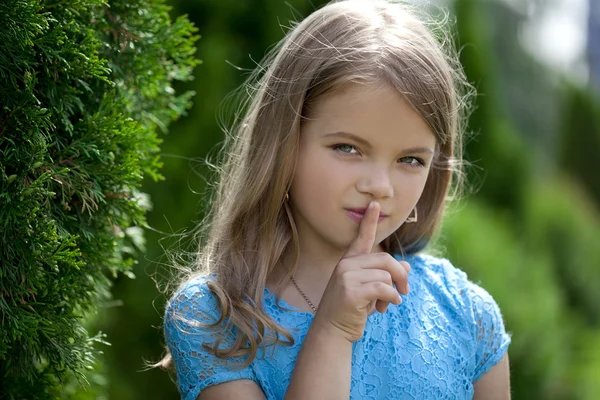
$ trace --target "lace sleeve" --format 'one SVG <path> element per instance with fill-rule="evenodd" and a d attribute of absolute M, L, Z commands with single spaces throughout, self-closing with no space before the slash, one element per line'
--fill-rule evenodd
<path fill-rule="evenodd" d="M 251 379 L 258 382 L 250 365 L 241 369 L 235 365 L 240 364 L 243 360 L 238 358 L 222 359 L 217 357 L 211 352 L 203 347 L 202 343 L 213 344 L 215 339 L 210 329 L 198 326 L 198 323 L 206 324 L 216 321 L 219 315 L 217 309 L 217 301 L 206 285 L 206 280 L 190 282 L 177 292 L 166 307 L 164 326 L 165 339 L 170 350 L 176 371 L 178 388 L 183 400 L 195 400 L 203 389 L 209 386 L 233 380 L 244 379 Z"/>
<path fill-rule="evenodd" d="M 449 261 L 444 259 L 442 263 L 446 282 L 446 286 L 455 299 L 457 308 L 462 315 L 461 322 L 465 324 L 464 328 L 473 339 L 474 367 L 472 374 L 471 382 L 475 382 L 499 362 L 504 355 L 511 341 L 510 335 L 506 332 L 500 309 L 491 295 L 483 288 L 469 280 L 465 272 L 453 266 Z"/>
<path fill-rule="evenodd" d="M 476 382 L 487 372 L 502 359 L 511 341 L 510 335 L 506 332 L 501 312 L 497 304 L 489 293 L 484 289 L 468 281 L 468 291 L 473 312 L 473 319 L 472 323 L 475 330 L 474 335 L 477 346 L 475 355 L 476 363 L 476 368 L 471 382 Z"/>

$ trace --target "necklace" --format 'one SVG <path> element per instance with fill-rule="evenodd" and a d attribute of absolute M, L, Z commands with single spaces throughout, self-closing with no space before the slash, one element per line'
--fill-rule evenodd
<path fill-rule="evenodd" d="M 303 297 L 307 303 L 316 314 L 317 310 L 317 306 L 316 308 L 311 301 L 310 301 L 306 295 L 299 286 L 293 277 L 291 279 L 293 283 Z"/>

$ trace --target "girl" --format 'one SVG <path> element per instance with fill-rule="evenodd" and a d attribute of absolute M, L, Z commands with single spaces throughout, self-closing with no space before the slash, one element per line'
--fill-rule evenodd
<path fill-rule="evenodd" d="M 444 49 L 423 21 L 404 5 L 375 0 L 351 0 L 329 3 L 293 28 L 268 57 L 264 68 L 254 72 L 247 87 L 254 90 L 229 145 L 211 212 L 210 231 L 197 259 L 195 272 L 188 274 L 167 305 L 164 330 L 169 352 L 159 365 L 174 366 L 183 400 L 237 399 L 509 399 L 508 338 L 499 309 L 491 296 L 447 260 L 421 254 L 440 223 L 453 176 L 460 169 L 462 123 L 466 106 L 464 75 L 450 49 Z"/>

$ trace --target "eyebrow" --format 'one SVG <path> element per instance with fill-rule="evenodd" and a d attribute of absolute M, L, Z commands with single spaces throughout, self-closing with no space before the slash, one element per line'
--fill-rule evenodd
<path fill-rule="evenodd" d="M 335 132 L 329 133 L 323 135 L 324 138 L 336 137 L 354 140 L 355 142 L 359 143 L 365 147 L 371 150 L 372 146 L 368 141 L 361 137 L 351 133 L 342 131 Z M 414 147 L 412 148 L 405 149 L 401 152 L 406 153 L 422 153 L 433 154 L 434 152 L 433 150 L 427 147 Z"/>

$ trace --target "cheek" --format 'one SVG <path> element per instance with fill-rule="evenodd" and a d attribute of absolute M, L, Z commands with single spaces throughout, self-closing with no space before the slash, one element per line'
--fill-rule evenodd
<path fill-rule="evenodd" d="M 329 194 L 335 193 L 339 187 L 341 187 L 348 178 L 348 174 L 344 172 L 343 168 L 337 163 L 327 154 L 327 149 L 314 149 L 306 150 L 299 156 L 296 171 L 292 185 L 293 191 L 309 191 L 311 196 L 321 198 L 327 198 Z"/>
<path fill-rule="evenodd" d="M 396 181 L 396 194 L 397 200 L 401 205 L 402 208 L 408 208 L 412 209 L 422 195 L 427 179 L 427 173 L 421 174 L 404 174 Z"/>
<path fill-rule="evenodd" d="M 428 173 L 425 173 L 417 175 L 412 183 L 414 189 L 412 190 L 414 191 L 417 198 L 418 199 L 421 195 L 423 191 L 427 181 L 428 177 Z"/>

